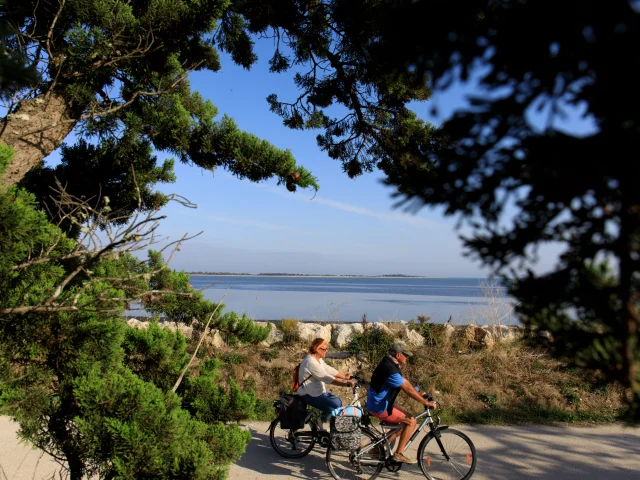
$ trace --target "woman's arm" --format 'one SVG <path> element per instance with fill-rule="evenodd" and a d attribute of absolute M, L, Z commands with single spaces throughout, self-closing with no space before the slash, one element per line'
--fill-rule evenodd
<path fill-rule="evenodd" d="M 349 380 L 336 378 L 336 379 L 331 382 L 332 385 L 340 386 L 349 387 L 353 386 L 354 382 Z"/>
<path fill-rule="evenodd" d="M 346 380 L 350 379 L 351 375 L 349 374 L 343 374 L 339 372 L 339 371 L 322 361 L 322 365 L 330 375 L 334 376 L 336 378 Z"/>

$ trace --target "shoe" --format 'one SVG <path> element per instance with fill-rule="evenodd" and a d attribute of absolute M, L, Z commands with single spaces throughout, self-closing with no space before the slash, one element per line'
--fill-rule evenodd
<path fill-rule="evenodd" d="M 417 460 L 413 459 L 411 459 L 407 457 L 401 453 L 397 453 L 392 456 L 393 460 L 399 463 L 412 464 L 418 464 Z"/>

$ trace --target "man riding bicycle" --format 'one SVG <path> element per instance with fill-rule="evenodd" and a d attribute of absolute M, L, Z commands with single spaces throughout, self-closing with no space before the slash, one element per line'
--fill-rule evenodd
<path fill-rule="evenodd" d="M 401 375 L 400 367 L 406 363 L 408 358 L 413 355 L 402 342 L 391 344 L 388 352 L 375 369 L 372 376 L 367 399 L 367 408 L 370 414 L 378 418 L 384 424 L 403 424 L 404 426 L 398 433 L 390 437 L 389 441 L 393 441 L 400 434 L 398 445 L 392 458 L 397 462 L 416 464 L 416 460 L 410 459 L 404 455 L 405 446 L 416 427 L 416 420 L 408 413 L 394 406 L 397 397 L 400 391 L 404 391 L 408 396 L 416 400 L 425 406 L 435 408 L 437 403 L 426 400 L 418 393 L 410 382 Z"/>

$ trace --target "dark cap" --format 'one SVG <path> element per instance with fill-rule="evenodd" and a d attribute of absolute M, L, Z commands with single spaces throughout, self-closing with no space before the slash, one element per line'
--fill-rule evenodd
<path fill-rule="evenodd" d="M 389 348 L 389 353 L 393 355 L 400 353 L 408 357 L 413 356 L 412 352 L 408 350 L 405 344 L 401 342 L 397 342 L 392 344 Z"/>

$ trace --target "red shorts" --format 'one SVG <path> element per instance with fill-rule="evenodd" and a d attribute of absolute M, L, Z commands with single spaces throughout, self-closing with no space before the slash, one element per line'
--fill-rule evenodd
<path fill-rule="evenodd" d="M 402 418 L 406 417 L 405 413 L 401 410 L 395 407 L 394 406 L 392 412 L 389 416 L 387 410 L 380 413 L 376 413 L 370 412 L 371 415 L 379 419 L 386 424 L 395 424 L 399 423 Z"/>

